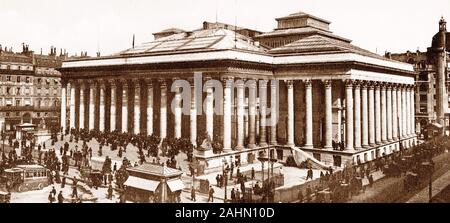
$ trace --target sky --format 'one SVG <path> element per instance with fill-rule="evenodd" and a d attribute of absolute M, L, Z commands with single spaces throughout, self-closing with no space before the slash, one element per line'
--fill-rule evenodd
<path fill-rule="evenodd" d="M 94 56 L 98 50 L 103 55 L 112 54 L 131 47 L 133 35 L 137 44 L 154 40 L 152 33 L 173 27 L 189 30 L 200 28 L 203 21 L 223 22 L 267 32 L 276 28 L 275 18 L 302 11 L 331 21 L 330 29 L 335 34 L 353 40 L 353 44 L 377 53 L 414 51 L 418 49 L 424 52 L 431 44 L 431 38 L 438 30 L 438 22 L 442 15 L 450 23 L 450 0 L 377 0 L 370 1 L 350 0 L 186 0 L 0 0 L 0 45 L 12 47 L 14 51 L 20 51 L 22 42 L 30 45 L 30 49 L 38 53 L 42 50 L 44 54 L 49 53 L 51 45 L 57 47 L 58 54 L 62 47 L 72 55 L 79 55 L 81 51 L 87 51 L 89 56 Z"/>

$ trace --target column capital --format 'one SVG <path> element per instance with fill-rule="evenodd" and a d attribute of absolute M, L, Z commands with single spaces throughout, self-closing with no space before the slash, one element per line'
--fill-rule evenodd
<path fill-rule="evenodd" d="M 267 83 L 268 85 L 269 80 L 265 79 L 261 79 L 257 82 L 259 83 L 259 87 L 262 88 L 267 88 Z"/>
<path fill-rule="evenodd" d="M 153 79 L 149 78 L 145 78 L 144 81 L 145 84 L 150 87 L 153 85 Z"/>
<path fill-rule="evenodd" d="M 306 79 L 305 81 L 304 79 L 305 87 L 310 88 L 312 87 L 312 80 L 310 79 Z"/>
<path fill-rule="evenodd" d="M 163 78 L 159 78 L 158 80 L 158 84 L 159 83 L 161 87 L 167 87 L 167 83 L 166 79 Z"/>
<path fill-rule="evenodd" d="M 232 87 L 234 81 L 234 77 L 230 76 L 224 76 L 226 77 L 222 77 L 221 80 L 221 81 L 224 86 L 225 87 L 229 88 Z"/>
<path fill-rule="evenodd" d="M 353 86 L 355 83 L 355 81 L 351 79 L 348 79 L 344 81 L 345 87 L 348 88 L 353 88 Z"/>
<path fill-rule="evenodd" d="M 138 84 L 142 82 L 143 81 L 139 78 L 132 78 L 131 81 L 133 84 Z"/>
<path fill-rule="evenodd" d="M 122 85 L 123 86 L 128 86 L 128 84 L 129 80 L 127 79 L 120 79 L 119 81 Z"/>
<path fill-rule="evenodd" d="M 292 80 L 285 80 L 285 82 L 288 88 L 293 88 L 294 81 Z"/>
<path fill-rule="evenodd" d="M 96 86 L 94 85 L 97 83 L 96 80 L 89 79 L 88 81 L 87 79 L 87 84 L 90 85 Z"/>
<path fill-rule="evenodd" d="M 116 79 L 109 79 L 105 80 L 107 81 L 109 85 L 114 86 L 118 85 L 117 84 L 117 83 Z"/>
<path fill-rule="evenodd" d="M 97 82 L 99 87 L 101 87 L 99 88 L 104 90 L 106 87 L 105 81 L 101 80 L 100 80 Z"/>
<path fill-rule="evenodd" d="M 69 81 L 65 79 L 61 79 L 60 84 L 61 82 L 61 87 L 63 88 L 68 86 L 66 85 L 70 82 Z"/>
<path fill-rule="evenodd" d="M 332 80 L 330 79 L 323 79 L 321 80 L 325 87 L 327 88 L 331 88 L 332 82 Z"/>
<path fill-rule="evenodd" d="M 363 81 L 358 80 L 354 80 L 353 83 L 353 87 L 356 89 L 360 89 L 362 82 Z"/>

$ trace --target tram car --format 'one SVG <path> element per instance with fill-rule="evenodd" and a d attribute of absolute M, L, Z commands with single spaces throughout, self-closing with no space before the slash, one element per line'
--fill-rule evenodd
<path fill-rule="evenodd" d="M 49 185 L 49 170 L 42 166 L 38 165 L 17 165 L 16 167 L 4 170 L 4 174 L 1 176 L 1 181 L 4 185 L 8 191 L 19 192 L 34 190 L 39 190 Z"/>

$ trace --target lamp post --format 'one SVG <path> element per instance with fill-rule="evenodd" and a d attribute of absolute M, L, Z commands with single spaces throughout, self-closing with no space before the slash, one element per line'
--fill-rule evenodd
<path fill-rule="evenodd" d="M 263 151 L 263 156 L 258 157 L 258 159 L 261 163 L 262 164 L 263 184 L 263 189 L 264 187 L 264 162 L 267 162 L 268 165 L 272 165 L 270 166 L 272 167 L 268 166 L 268 177 L 266 187 L 264 192 L 265 194 L 266 202 L 269 202 L 269 195 L 272 193 L 270 193 L 272 190 L 272 185 L 270 177 L 270 171 L 272 171 L 272 177 L 273 175 L 273 164 L 278 161 L 270 156 L 270 152 L 269 152 L 266 157 L 266 153 L 267 152 Z"/>
<path fill-rule="evenodd" d="M 223 176 L 225 180 L 224 185 L 225 188 L 224 193 L 224 203 L 228 202 L 227 201 L 227 187 L 228 177 L 228 173 L 230 170 L 228 166 L 227 167 L 227 162 L 225 158 L 224 157 L 222 161 L 223 163 L 222 169 L 223 173 Z M 225 167 L 226 165 L 226 168 Z"/>

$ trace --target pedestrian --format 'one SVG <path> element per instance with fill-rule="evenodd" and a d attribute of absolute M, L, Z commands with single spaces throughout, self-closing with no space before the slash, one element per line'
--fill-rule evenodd
<path fill-rule="evenodd" d="M 72 196 L 70 197 L 74 198 L 74 197 L 78 198 L 77 188 L 78 187 L 74 186 L 72 188 Z"/>
<path fill-rule="evenodd" d="M 217 186 L 220 187 L 221 187 L 220 182 L 220 176 L 221 175 L 217 174 L 215 180 L 216 178 Z"/>
<path fill-rule="evenodd" d="M 240 189 L 236 189 L 236 196 L 235 194 L 236 198 L 236 202 L 239 203 L 241 198 L 241 194 L 239 190 Z"/>
<path fill-rule="evenodd" d="M 213 190 L 212 186 L 210 186 L 209 193 L 208 201 L 207 201 L 208 203 L 211 199 L 211 202 L 214 202 L 214 196 L 213 198 L 214 192 L 214 188 Z"/>
<path fill-rule="evenodd" d="M 53 193 L 51 191 L 48 196 L 49 203 L 53 203 L 54 199 Z"/>
<path fill-rule="evenodd" d="M 63 176 L 61 183 L 61 188 L 64 188 L 66 183 L 66 177 Z"/>
<path fill-rule="evenodd" d="M 114 174 L 117 170 L 117 163 L 114 163 L 113 170 Z"/>
<path fill-rule="evenodd" d="M 230 197 L 233 204 L 234 203 L 235 203 L 236 196 L 235 195 L 235 190 L 236 189 L 232 188 Z"/>
<path fill-rule="evenodd" d="M 57 198 L 58 198 L 58 203 L 63 203 L 64 199 L 63 194 L 62 196 L 62 191 L 60 191 Z"/>
<path fill-rule="evenodd" d="M 251 172 L 251 179 L 254 180 L 255 176 L 255 171 L 254 167 L 252 167 Z"/>
<path fill-rule="evenodd" d="M 196 201 L 196 194 L 194 186 L 192 186 L 191 191 L 191 201 L 197 202 Z"/>
<path fill-rule="evenodd" d="M 55 197 L 56 195 L 56 190 L 54 186 L 53 185 L 51 192 Z"/>
<path fill-rule="evenodd" d="M 111 183 L 108 188 L 108 199 L 110 199 L 111 201 L 113 193 L 113 188 Z"/>

